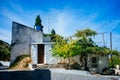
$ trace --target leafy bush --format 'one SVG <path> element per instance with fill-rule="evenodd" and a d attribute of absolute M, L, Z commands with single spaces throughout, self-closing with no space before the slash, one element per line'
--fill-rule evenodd
<path fill-rule="evenodd" d="M 115 65 L 120 65 L 120 57 L 116 55 L 114 55 L 113 54 L 112 59 L 109 60 L 109 63 L 110 67 L 115 67 Z"/>
<path fill-rule="evenodd" d="M 10 59 L 10 45 L 7 43 L 1 40 L 0 41 L 0 60 L 5 61 L 9 61 Z"/>

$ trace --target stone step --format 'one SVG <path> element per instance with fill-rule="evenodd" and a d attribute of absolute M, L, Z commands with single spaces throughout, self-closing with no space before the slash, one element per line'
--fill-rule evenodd
<path fill-rule="evenodd" d="M 49 68 L 67 68 L 68 66 L 68 64 L 33 64 L 32 67 L 35 68 L 44 68 L 42 69 Z"/>

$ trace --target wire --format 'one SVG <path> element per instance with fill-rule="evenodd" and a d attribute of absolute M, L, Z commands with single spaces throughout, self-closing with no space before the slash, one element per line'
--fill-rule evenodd
<path fill-rule="evenodd" d="M 106 26 L 107 24 L 108 26 L 111 22 L 112 21 L 107 21 L 109 22 L 104 23 L 94 31 L 97 31 Z"/>
<path fill-rule="evenodd" d="M 1 32 L 0 33 L 0 34 L 8 38 L 9 38 L 7 35 Z"/>
<path fill-rule="evenodd" d="M 111 32 L 115 31 L 120 25 L 120 23 L 118 23 L 118 25 L 114 28 L 113 29 Z"/>
<path fill-rule="evenodd" d="M 109 33 L 107 32 L 99 32 L 98 35 L 104 34 L 105 33 Z"/>

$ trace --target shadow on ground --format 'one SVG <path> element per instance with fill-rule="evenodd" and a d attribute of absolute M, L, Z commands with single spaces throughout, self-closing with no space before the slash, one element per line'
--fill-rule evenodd
<path fill-rule="evenodd" d="M 49 70 L 47 69 L 42 69 L 44 70 L 41 69 L 37 69 L 39 70 L 29 71 L 1 71 L 0 74 L 0 80 L 51 80 L 51 74 Z"/>

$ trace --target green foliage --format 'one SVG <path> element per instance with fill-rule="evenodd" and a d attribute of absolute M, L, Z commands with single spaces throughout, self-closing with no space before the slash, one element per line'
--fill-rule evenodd
<path fill-rule="evenodd" d="M 78 44 L 82 46 L 83 48 L 90 47 L 96 47 L 97 46 L 95 42 L 90 38 L 82 38 L 78 40 Z"/>
<path fill-rule="evenodd" d="M 76 34 L 75 32 L 75 36 L 76 36 L 78 40 L 78 44 L 82 46 L 83 48 L 92 47 L 96 47 L 97 46 L 93 40 L 91 40 L 93 39 L 89 37 L 94 36 L 98 33 L 94 31 L 89 29 L 84 29 L 86 30 L 77 30 Z"/>
<path fill-rule="evenodd" d="M 77 38 L 84 37 L 88 37 L 91 36 L 89 37 L 97 35 L 97 32 L 93 30 L 89 29 L 84 29 L 86 30 L 77 30 L 77 33 L 76 31 L 75 35 Z"/>
<path fill-rule="evenodd" d="M 86 30 L 78 30 L 76 34 L 75 35 L 78 39 L 78 43 L 81 47 L 82 45 L 82 53 L 83 55 L 89 53 L 87 54 L 93 53 L 91 54 L 96 54 L 105 55 L 110 53 L 110 49 L 102 47 L 100 47 L 97 45 L 96 44 L 92 39 L 91 36 L 93 36 L 97 35 L 97 32 L 94 31 L 89 29 L 84 29 Z M 114 53 L 116 53 L 115 50 Z"/>
<path fill-rule="evenodd" d="M 58 35 L 57 34 L 55 40 L 56 38 L 55 42 L 56 40 L 55 44 L 54 44 L 52 49 L 54 57 L 55 56 L 59 56 L 60 57 L 67 58 L 75 56 L 79 54 L 80 50 L 80 46 L 75 43 L 77 43 L 76 40 L 73 40 L 68 42 L 68 40 L 67 40 L 62 37 Z"/>
<path fill-rule="evenodd" d="M 51 34 L 53 37 L 56 33 L 54 29 L 51 30 Z"/>
<path fill-rule="evenodd" d="M 55 34 L 53 39 L 51 40 L 54 42 L 56 43 L 54 44 L 62 44 L 64 42 L 65 44 L 66 40 L 64 39 L 63 38 L 63 37 L 57 34 Z"/>
<path fill-rule="evenodd" d="M 53 36 L 50 34 L 44 34 L 45 37 L 49 36 Z"/>
<path fill-rule="evenodd" d="M 10 45 L 7 43 L 1 40 L 0 41 L 0 60 L 7 61 L 11 60 L 10 59 Z"/>
<path fill-rule="evenodd" d="M 120 65 L 120 56 L 114 55 L 113 54 L 111 59 L 109 59 L 109 66 L 114 66 L 115 68 L 115 65 Z"/>
<path fill-rule="evenodd" d="M 109 52 L 112 54 L 118 56 L 120 55 L 120 52 L 117 50 L 113 50 Z"/>
<path fill-rule="evenodd" d="M 53 38 L 53 42 L 55 42 L 52 49 L 53 53 L 53 56 L 56 56 L 65 58 L 69 58 L 77 55 L 81 55 L 82 56 L 81 59 L 79 60 L 83 60 L 82 58 L 85 58 L 85 65 L 84 65 L 87 71 L 87 54 L 93 54 L 106 55 L 111 54 L 109 53 L 116 55 L 120 54 L 120 52 L 119 52 L 116 50 L 112 50 L 112 52 L 109 48 L 101 47 L 100 47 L 97 45 L 96 44 L 92 39 L 91 36 L 93 36 L 97 35 L 97 32 L 89 29 L 84 29 L 86 30 L 78 30 L 75 35 L 77 37 L 73 39 L 68 38 L 70 39 L 65 39 L 61 36 L 56 34 L 54 40 Z M 115 58 L 114 56 L 113 60 L 114 58 L 114 64 L 118 63 L 118 61 L 120 62 L 119 60 L 117 61 L 115 61 L 119 58 Z"/>
<path fill-rule="evenodd" d="M 120 65 L 120 52 L 117 50 L 114 50 L 110 51 L 110 52 L 112 56 L 109 60 L 109 66 L 111 67 L 115 67 L 115 65 Z"/>
<path fill-rule="evenodd" d="M 97 54 L 102 55 L 106 55 L 110 53 L 110 50 L 108 48 L 104 48 L 96 46 L 92 47 L 88 47 L 86 48 L 86 52 L 90 54 Z"/>
<path fill-rule="evenodd" d="M 76 31 L 75 36 L 76 36 L 78 40 L 78 44 L 82 47 L 81 51 L 82 49 L 81 54 L 81 55 L 85 55 L 84 56 L 88 53 L 95 53 L 95 52 L 99 53 L 98 50 L 100 50 L 100 46 L 99 48 L 94 41 L 93 42 L 92 38 L 89 37 L 91 36 L 95 36 L 97 33 L 95 31 L 88 29 L 84 29 L 86 30 L 77 30 L 77 33 Z"/>
<path fill-rule="evenodd" d="M 114 67 L 116 65 L 120 65 L 120 56 L 113 55 L 112 58 Z"/>
<path fill-rule="evenodd" d="M 55 44 L 53 45 L 53 49 L 52 49 L 54 54 L 52 55 L 55 55 L 66 58 L 68 57 L 72 57 L 81 54 L 79 55 L 84 55 L 89 53 L 90 54 L 98 54 L 105 55 L 110 53 L 110 50 L 107 48 L 103 48 L 96 45 L 94 41 L 89 37 L 91 36 L 95 36 L 97 33 L 95 31 L 88 29 L 87 29 L 80 31 L 80 30 L 76 32 L 78 33 L 74 34 L 77 36 L 77 39 L 71 40 L 67 40 L 62 37 L 58 35 L 55 35 L 55 39 L 54 40 Z M 87 36 L 84 36 L 85 35 Z"/>
<path fill-rule="evenodd" d="M 35 18 L 35 23 L 34 28 L 35 30 L 35 26 L 37 26 L 41 27 L 40 30 L 43 31 L 43 27 L 41 23 L 42 21 L 39 14 L 38 16 L 37 14 L 36 20 Z"/>
<path fill-rule="evenodd" d="M 46 37 L 50 36 L 52 41 L 54 41 L 57 34 L 56 33 L 54 29 L 52 29 L 50 34 L 44 34 L 45 38 Z"/>
<path fill-rule="evenodd" d="M 41 20 L 39 15 L 38 14 L 35 20 L 35 26 L 41 26 Z"/>
<path fill-rule="evenodd" d="M 52 29 L 51 32 L 51 38 L 52 42 L 54 38 L 55 40 L 55 37 L 56 33 L 54 29 Z"/>

